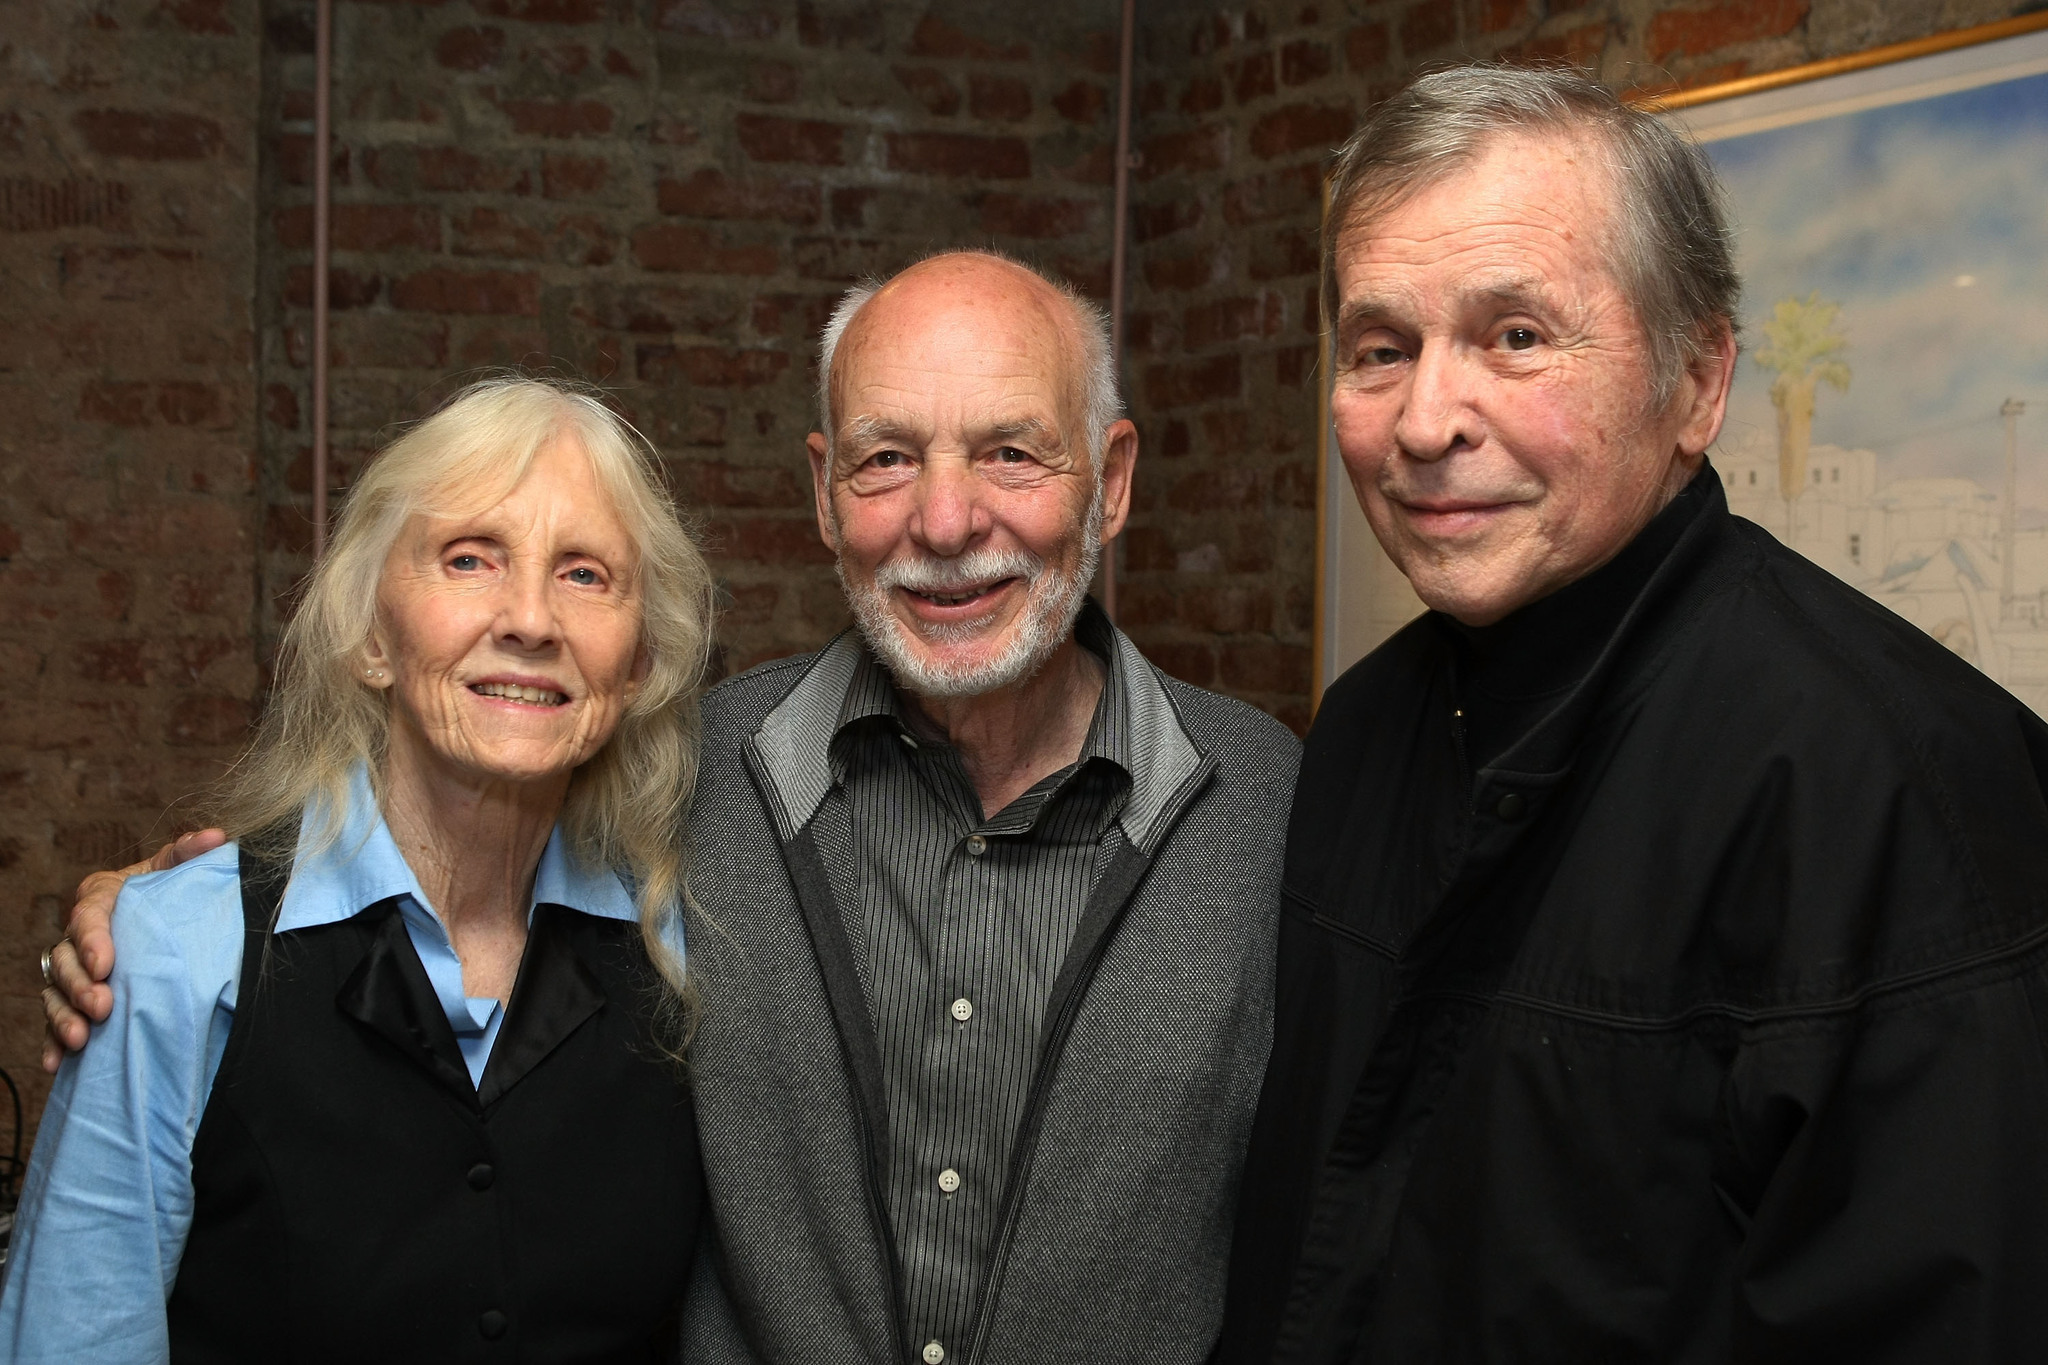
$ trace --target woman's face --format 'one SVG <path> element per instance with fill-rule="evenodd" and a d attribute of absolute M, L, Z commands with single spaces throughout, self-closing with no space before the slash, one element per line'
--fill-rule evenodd
<path fill-rule="evenodd" d="M 377 622 L 365 664 L 392 693 L 393 750 L 421 750 L 465 779 L 525 783 L 561 779 L 607 742 L 646 670 L 640 647 L 642 612 L 634 542 L 600 486 L 579 441 L 563 435 L 541 450 L 523 479 L 496 505 L 471 515 L 414 517 L 393 546 L 379 584 Z"/>

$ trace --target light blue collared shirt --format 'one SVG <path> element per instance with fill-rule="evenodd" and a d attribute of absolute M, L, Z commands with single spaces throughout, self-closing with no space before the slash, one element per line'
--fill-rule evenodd
<path fill-rule="evenodd" d="M 231 1028 L 240 972 L 244 931 L 237 848 L 231 844 L 167 872 L 135 876 L 122 889 L 114 921 L 113 1011 L 82 1053 L 67 1058 L 52 1088 L 39 1128 L 0 1289 L 0 1360 L 106 1365 L 168 1360 L 166 1305 L 193 1216 L 192 1147 Z M 501 1001 L 464 997 L 460 960 L 378 811 L 365 770 L 357 770 L 342 834 L 328 849 L 299 857 L 280 906 L 277 933 L 339 922 L 395 896 L 409 937 L 458 1039 L 473 1084 L 479 1082 L 505 1015 Z M 615 920 L 636 918 L 633 899 L 614 872 L 580 869 L 556 828 L 539 863 L 532 899 Z"/>

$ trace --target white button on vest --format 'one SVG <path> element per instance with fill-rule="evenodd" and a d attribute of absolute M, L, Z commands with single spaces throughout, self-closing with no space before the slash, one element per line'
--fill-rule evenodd
<path fill-rule="evenodd" d="M 983 836 L 977 834 L 969 836 L 966 842 L 966 846 L 970 855 L 977 857 L 982 856 L 986 851 L 988 846 L 987 841 Z"/>
<path fill-rule="evenodd" d="M 945 1358 L 946 1353 L 940 1342 L 934 1340 L 927 1343 L 922 1349 L 921 1356 L 926 1365 L 941 1365 Z"/>
<path fill-rule="evenodd" d="M 971 1002 L 963 997 L 953 1001 L 950 1006 L 950 1014 L 956 1021 L 965 1022 L 972 1018 L 974 1008 Z"/>
<path fill-rule="evenodd" d="M 950 1194 L 957 1191 L 961 1184 L 961 1179 L 957 1171 L 948 1167 L 939 1174 L 937 1182 L 943 1193 Z"/>

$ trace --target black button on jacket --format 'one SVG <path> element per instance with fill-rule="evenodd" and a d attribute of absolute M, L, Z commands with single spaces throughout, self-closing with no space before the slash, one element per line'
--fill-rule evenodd
<path fill-rule="evenodd" d="M 1275 1041 L 1245 1172 L 1220 1362 L 1969 1361 L 2039 1358 L 2048 1320 L 2048 726 L 1960 658 L 1729 512 L 1711 469 L 1682 495 L 1684 526 L 1638 584 L 1582 681 L 1474 774 L 1461 753 L 1455 635 L 1427 617 L 1401 632 L 1329 689 L 1310 737 L 1289 831 Z"/>

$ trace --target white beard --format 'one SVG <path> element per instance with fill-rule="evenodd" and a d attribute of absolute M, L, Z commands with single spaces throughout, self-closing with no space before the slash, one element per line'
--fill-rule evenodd
<path fill-rule="evenodd" d="M 1098 482 L 1081 532 L 1082 550 L 1071 572 L 1061 573 L 1027 550 L 980 550 L 953 557 L 923 556 L 883 564 L 868 583 L 855 581 L 841 556 L 837 566 L 839 577 L 861 633 L 901 687 L 918 697 L 955 698 L 980 695 L 1020 682 L 1034 675 L 1069 637 L 1099 563 L 1104 490 Z M 995 629 L 993 617 L 913 631 L 893 610 L 893 589 L 942 594 L 977 583 L 1013 577 L 1024 581 L 1026 600 L 1008 639 L 993 656 L 951 664 L 930 657 L 919 645 L 919 638 L 939 646 L 968 643 Z"/>

